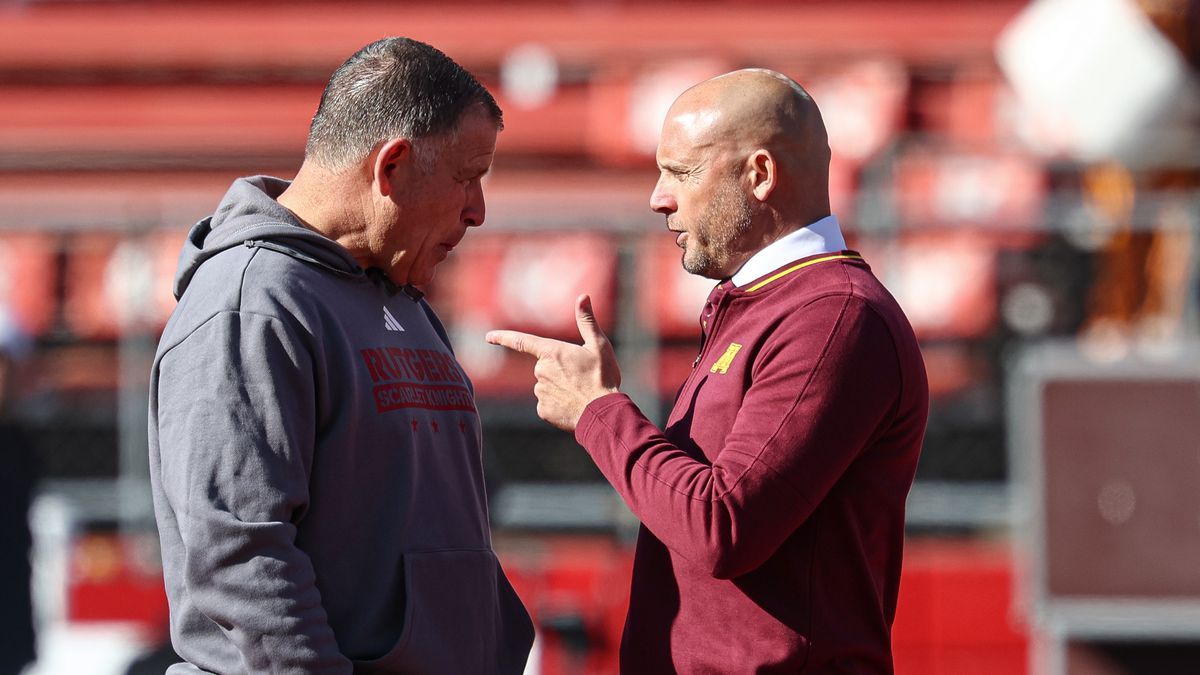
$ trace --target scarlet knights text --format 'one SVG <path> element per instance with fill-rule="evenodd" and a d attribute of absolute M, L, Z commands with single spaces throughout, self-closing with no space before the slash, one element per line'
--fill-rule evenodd
<path fill-rule="evenodd" d="M 378 413 L 407 408 L 419 408 L 431 410 L 458 410 L 476 412 L 473 397 L 466 385 L 465 378 L 451 357 L 435 350 L 386 347 L 360 349 L 360 354 L 373 382 L 373 395 Z"/>

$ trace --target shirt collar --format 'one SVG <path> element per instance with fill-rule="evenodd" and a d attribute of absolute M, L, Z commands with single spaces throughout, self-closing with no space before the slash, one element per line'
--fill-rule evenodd
<path fill-rule="evenodd" d="M 741 287 L 791 262 L 814 255 L 844 250 L 846 246 L 836 215 L 829 215 L 807 226 L 798 229 L 773 242 L 751 256 L 733 276 L 731 280 L 735 287 Z"/>

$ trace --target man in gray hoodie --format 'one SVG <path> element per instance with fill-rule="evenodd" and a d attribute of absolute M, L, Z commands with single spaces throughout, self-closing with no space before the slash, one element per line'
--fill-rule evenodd
<path fill-rule="evenodd" d="M 151 474 L 175 649 L 186 661 L 168 673 L 521 673 L 532 642 L 532 624 L 492 552 L 482 475 L 480 426 L 471 384 L 455 360 L 441 324 L 414 286 L 426 283 L 468 229 L 485 220 L 481 179 L 490 167 L 503 117 L 492 96 L 472 76 L 434 47 L 392 37 L 364 47 L 333 74 L 313 120 L 303 163 L 293 182 L 260 176 L 235 181 L 216 212 L 192 228 L 181 254 L 175 289 L 179 302 L 158 347 L 152 373 L 149 418 Z"/>

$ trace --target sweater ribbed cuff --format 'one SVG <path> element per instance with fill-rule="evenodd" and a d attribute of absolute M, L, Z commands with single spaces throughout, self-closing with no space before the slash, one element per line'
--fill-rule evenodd
<path fill-rule="evenodd" d="M 575 431 L 575 437 L 577 442 L 586 449 L 589 445 L 587 440 L 592 428 L 600 415 L 613 407 L 627 403 L 632 406 L 633 402 L 626 394 L 619 392 L 614 392 L 595 399 L 586 406 L 577 424 Z"/>

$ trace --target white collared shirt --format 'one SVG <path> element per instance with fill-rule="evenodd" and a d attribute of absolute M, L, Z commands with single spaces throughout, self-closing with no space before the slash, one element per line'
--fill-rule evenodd
<path fill-rule="evenodd" d="M 825 253 L 834 253 L 845 249 L 846 245 L 836 215 L 830 215 L 788 234 L 765 247 L 750 257 L 732 277 L 732 283 L 739 288 L 791 262 L 810 256 Z"/>

